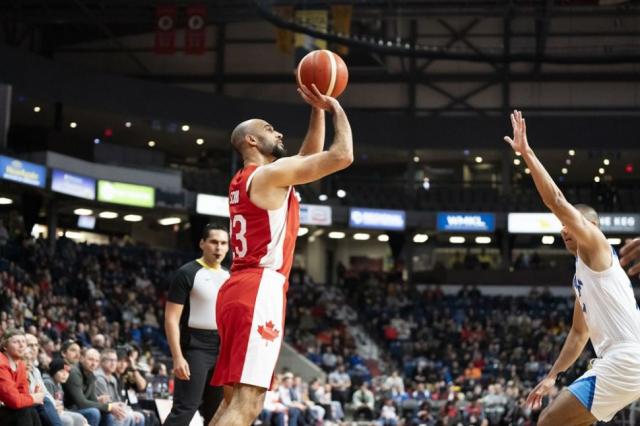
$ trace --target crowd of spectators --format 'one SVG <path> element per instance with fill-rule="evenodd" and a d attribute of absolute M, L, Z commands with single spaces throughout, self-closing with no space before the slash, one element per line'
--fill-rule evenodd
<path fill-rule="evenodd" d="M 569 329 L 572 300 L 536 291 L 526 297 L 488 296 L 473 288 L 463 288 L 457 295 L 446 295 L 436 286 L 412 286 L 403 281 L 400 273 L 341 272 L 337 286 L 315 284 L 301 269 L 292 271 L 285 338 L 327 375 L 307 383 L 287 371 L 277 376 L 257 425 L 332 425 L 354 418 L 387 426 L 403 425 L 466 425 L 535 424 L 536 415 L 523 405 L 527 392 L 548 371 Z M 129 425 L 153 424 L 156 419 L 137 400 L 147 392 L 167 395 L 171 389 L 168 348 L 160 327 L 168 279 L 191 256 L 117 245 L 99 246 L 78 244 L 61 237 L 53 254 L 42 239 L 24 238 L 3 245 L 0 261 L 0 331 L 3 343 L 0 367 L 17 385 L 12 391 L 23 397 L 0 395 L 4 409 L 33 408 L 37 417 L 58 417 L 60 424 L 73 426 L 106 424 Z M 364 327 L 383 351 L 378 361 L 366 359 L 359 350 L 362 344 L 352 330 L 355 323 Z M 591 355 L 588 350 L 563 380 L 570 381 L 583 371 Z M 15 359 L 24 360 L 24 370 L 16 369 Z M 27 334 L 11 334 L 18 328 Z"/>
<path fill-rule="evenodd" d="M 168 395 L 172 384 L 167 373 L 167 345 L 161 328 L 166 282 L 184 260 L 178 252 L 166 257 L 159 252 L 114 244 L 107 246 L 78 244 L 60 237 L 52 254 L 44 240 L 18 236 L 1 244 L 0 273 L 0 333 L 4 358 L 0 358 L 0 397 L 4 410 L 34 409 L 41 424 L 54 426 L 107 425 L 127 426 L 157 424 L 154 412 L 143 410 L 137 395 Z M 17 374 L 19 363 L 24 363 L 25 377 Z M 30 425 L 29 416 L 20 415 L 15 418 Z"/>
<path fill-rule="evenodd" d="M 398 273 L 352 273 L 343 271 L 337 287 L 322 286 L 309 281 L 292 284 L 288 316 L 290 341 L 328 374 L 327 385 L 334 403 L 338 402 L 349 417 L 375 421 L 383 425 L 534 425 L 539 413 L 530 411 L 525 404 L 527 394 L 546 374 L 557 356 L 570 327 L 573 300 L 569 297 L 554 297 L 547 291 L 532 290 L 528 296 L 486 296 L 476 288 L 463 287 L 456 295 L 445 295 L 438 286 L 409 286 Z M 362 324 L 383 349 L 384 357 L 376 367 L 356 354 L 356 345 L 349 333 L 349 324 Z M 589 348 L 558 384 L 560 388 L 582 374 L 594 352 Z M 557 387 L 549 398 L 557 396 Z"/>

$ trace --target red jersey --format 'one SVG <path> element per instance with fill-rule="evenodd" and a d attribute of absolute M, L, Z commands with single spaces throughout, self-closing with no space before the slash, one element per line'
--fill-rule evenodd
<path fill-rule="evenodd" d="M 282 206 L 275 210 L 267 210 L 257 207 L 250 199 L 247 191 L 258 166 L 252 165 L 239 170 L 231 181 L 229 188 L 230 232 L 230 242 L 234 255 L 231 272 L 252 268 L 264 268 L 274 270 L 288 277 L 293 261 L 295 244 L 299 227 L 299 203 L 293 187 L 290 187 L 286 198 Z"/>

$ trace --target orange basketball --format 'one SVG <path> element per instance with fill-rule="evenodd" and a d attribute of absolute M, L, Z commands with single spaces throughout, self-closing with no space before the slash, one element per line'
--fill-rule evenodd
<path fill-rule="evenodd" d="M 299 62 L 296 75 L 298 86 L 304 85 L 311 89 L 311 84 L 315 84 L 318 89 L 322 94 L 336 98 L 345 90 L 348 80 L 348 69 L 342 58 L 338 55 L 328 50 L 316 50 L 309 53 Z"/>

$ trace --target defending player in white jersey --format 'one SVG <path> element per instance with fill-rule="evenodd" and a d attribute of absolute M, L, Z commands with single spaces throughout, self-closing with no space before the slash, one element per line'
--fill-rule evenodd
<path fill-rule="evenodd" d="M 590 339 L 598 357 L 590 370 L 562 391 L 558 396 L 540 415 L 538 425 L 589 425 L 597 421 L 610 421 L 619 410 L 640 397 L 640 309 L 636 302 L 630 281 L 620 265 L 616 254 L 599 228 L 598 214 L 590 206 L 570 204 L 535 155 L 527 141 L 525 121 L 520 111 L 515 111 L 511 116 L 514 138 L 504 137 L 516 152 L 520 152 L 530 171 L 537 189 L 544 203 L 563 222 L 562 237 L 568 250 L 576 256 L 576 269 L 573 285 L 576 296 L 572 326 L 557 360 L 547 375 L 528 396 L 527 403 L 535 409 L 540 408 L 543 398 L 554 386 L 559 373 L 563 372 L 572 366 Z"/>

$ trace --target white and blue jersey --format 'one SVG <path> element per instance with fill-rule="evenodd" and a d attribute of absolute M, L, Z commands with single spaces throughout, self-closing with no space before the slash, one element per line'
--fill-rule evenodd
<path fill-rule="evenodd" d="M 608 421 L 621 409 L 640 397 L 640 308 L 637 304 L 629 277 L 621 266 L 616 253 L 612 247 L 612 265 L 607 269 L 600 272 L 593 271 L 578 257 L 576 261 L 576 271 L 573 281 L 573 286 L 578 302 L 581 306 L 589 331 L 589 336 L 598 358 L 593 364 L 593 368 L 569 386 L 569 389 L 598 420 Z"/>

